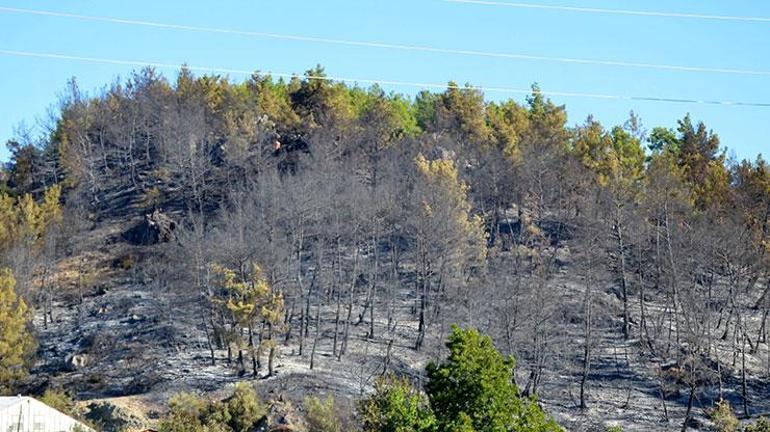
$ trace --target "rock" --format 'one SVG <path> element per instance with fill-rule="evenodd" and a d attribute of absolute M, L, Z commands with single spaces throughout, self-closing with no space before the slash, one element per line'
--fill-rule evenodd
<path fill-rule="evenodd" d="M 95 402 L 88 405 L 85 418 L 100 427 L 103 432 L 118 432 L 129 429 L 140 428 L 146 426 L 140 418 L 123 408 L 108 402 Z"/>
<path fill-rule="evenodd" d="M 123 238 L 132 244 L 141 245 L 150 245 L 167 242 L 171 241 L 174 237 L 174 232 L 178 224 L 171 218 L 159 210 L 155 210 L 152 214 L 147 214 L 142 222 L 123 233 Z"/>
<path fill-rule="evenodd" d="M 74 371 L 84 368 L 88 365 L 89 358 L 87 354 L 74 354 L 68 358 L 67 363 L 70 369 Z"/>

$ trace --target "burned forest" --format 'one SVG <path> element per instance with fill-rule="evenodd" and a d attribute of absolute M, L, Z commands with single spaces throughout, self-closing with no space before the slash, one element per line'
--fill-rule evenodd
<path fill-rule="evenodd" d="M 64 394 L 83 421 L 106 431 L 154 427 L 164 432 L 269 430 L 366 431 L 736 430 L 738 423 L 759 429 L 770 410 L 770 167 L 764 159 L 732 160 L 716 132 L 684 112 L 675 129 L 645 125 L 632 111 L 623 125 L 603 125 L 595 118 L 567 121 L 567 108 L 551 101 L 536 84 L 523 100 L 490 101 L 475 87 L 450 82 L 444 91 L 406 95 L 330 80 L 320 66 L 288 80 L 255 73 L 245 81 L 181 70 L 168 76 L 148 67 L 96 91 L 82 91 L 74 79 L 68 84 L 51 119 L 7 142 L 12 157 L 0 172 L 0 391 L 11 394 Z M 398 398 L 404 424 L 385 424 L 381 413 Z M 498 383 L 494 394 L 457 406 L 461 400 Z M 232 413 L 259 406 L 249 423 Z M 179 417 L 196 428 L 174 428 Z M 476 370 L 462 361 L 480 361 Z"/>

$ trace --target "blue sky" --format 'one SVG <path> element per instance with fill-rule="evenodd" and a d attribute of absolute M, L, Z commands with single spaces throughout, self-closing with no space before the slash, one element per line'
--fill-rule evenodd
<path fill-rule="evenodd" d="M 0 0 L 2 6 L 208 27 L 460 49 L 706 67 L 746 69 L 770 71 L 770 22 L 741 22 L 659 17 L 597 14 L 451 3 L 440 0 L 194 1 Z M 0 12 L 0 49 L 126 60 L 250 70 L 300 73 L 320 62 L 330 75 L 400 81 L 443 83 L 450 80 L 482 86 L 527 89 L 535 81 L 545 90 L 622 95 L 770 103 L 770 77 L 713 73 L 672 71 L 478 57 L 280 40 L 229 34 L 215 34 Z M 567 104 L 570 124 L 582 122 L 590 113 L 607 126 L 623 122 L 631 109 L 638 113 L 647 129 L 660 125 L 672 127 L 686 112 L 709 125 L 738 158 L 753 158 L 759 153 L 770 154 L 770 107 L 738 107 L 565 97 L 552 97 L 556 102 Z M 136 67 L 0 55 L 0 141 L 5 142 L 20 122 L 32 125 L 54 107 L 69 77 L 76 77 L 82 89 L 96 91 L 119 77 L 126 77 Z M 740 16 L 770 17 L 770 2 L 739 0 L 667 1 L 529 0 L 540 4 Z M 524 96 L 488 92 L 488 99 L 514 98 L 522 102 Z M 385 89 L 414 94 L 417 88 L 385 85 Z M 8 158 L 3 144 L 0 159 Z M 173 77 L 174 70 L 162 71 Z"/>

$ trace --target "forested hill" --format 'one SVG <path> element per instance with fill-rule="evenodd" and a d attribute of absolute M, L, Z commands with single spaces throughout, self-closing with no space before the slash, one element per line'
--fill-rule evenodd
<path fill-rule="evenodd" d="M 537 396 L 540 405 L 562 425 L 578 431 L 620 425 L 626 430 L 702 429 L 733 413 L 746 421 L 770 412 L 768 316 L 770 309 L 770 168 L 764 160 L 729 161 L 716 133 L 687 115 L 672 129 L 645 126 L 632 112 L 626 124 L 605 126 L 592 118 L 571 127 L 564 107 L 553 104 L 535 85 L 526 101 L 487 102 L 477 89 L 449 84 L 443 93 L 420 92 L 415 98 L 326 80 L 320 67 L 285 82 L 258 73 L 242 83 L 218 76 L 196 77 L 184 68 L 173 81 L 148 68 L 88 96 L 71 81 L 56 118 L 41 135 L 24 134 L 8 142 L 12 158 L 0 175 L 0 269 L 0 313 L 7 344 L 0 343 L 0 389 L 42 393 L 46 388 L 63 390 L 79 400 L 126 397 L 150 407 L 135 414 L 164 413 L 166 398 L 179 391 L 218 392 L 237 381 L 253 381 L 260 398 L 288 424 L 297 413 L 324 412 L 349 429 L 386 430 L 360 420 L 394 394 L 356 405 L 343 402 L 384 390 L 380 376 L 392 376 L 389 388 L 415 395 L 424 387 L 431 401 L 406 399 L 442 412 L 435 365 L 460 338 L 452 323 L 490 336 L 498 352 L 515 358 L 515 386 L 504 397 Z M 455 418 L 425 422 L 425 430 L 485 430 L 492 406 L 469 403 Z M 489 353 L 483 339 L 471 339 L 481 352 Z M 451 350 L 450 363 L 466 357 Z"/>

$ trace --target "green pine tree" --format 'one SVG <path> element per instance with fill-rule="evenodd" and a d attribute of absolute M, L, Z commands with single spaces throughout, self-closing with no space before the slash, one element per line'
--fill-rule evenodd
<path fill-rule="evenodd" d="M 29 327 L 31 315 L 27 305 L 24 300 L 18 297 L 15 291 L 16 282 L 9 269 L 1 269 L 0 274 L 0 330 L 0 379 L 0 392 L 5 392 L 13 390 L 15 382 L 27 374 L 29 365 L 35 346 L 35 342 Z"/>
<path fill-rule="evenodd" d="M 430 363 L 427 368 L 428 380 L 426 387 L 432 409 L 436 413 L 439 430 L 448 430 L 502 432 L 522 431 L 535 432 L 560 431 L 560 427 L 542 411 L 534 401 L 520 396 L 513 377 L 514 359 L 504 357 L 494 348 L 491 338 L 480 335 L 478 331 L 471 329 L 465 330 L 454 325 L 447 344 L 450 353 L 448 358 L 440 364 Z"/>

